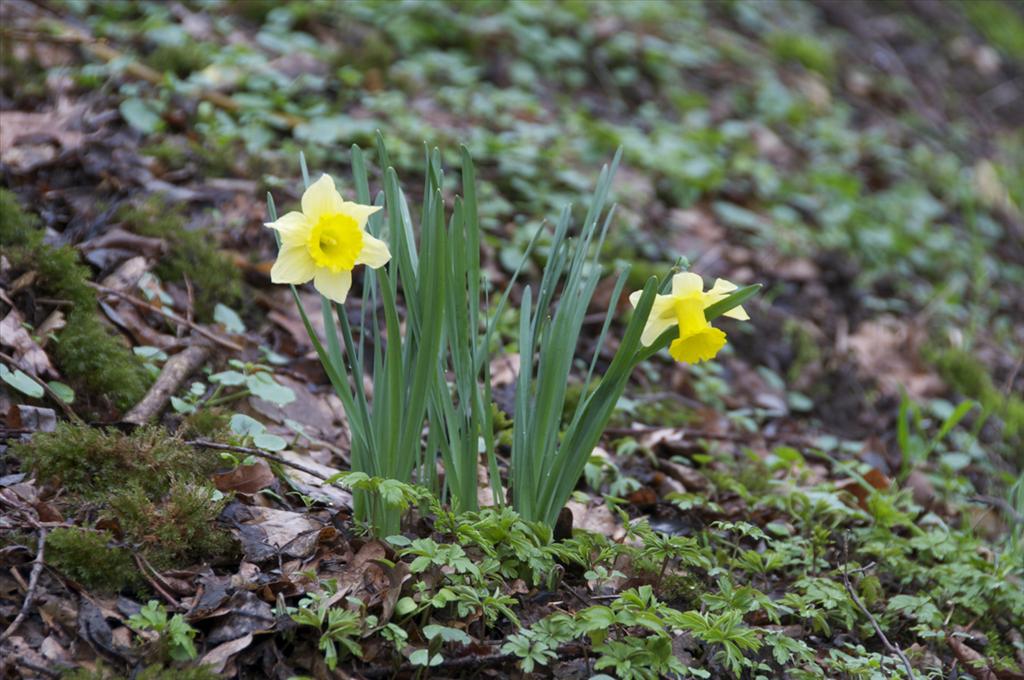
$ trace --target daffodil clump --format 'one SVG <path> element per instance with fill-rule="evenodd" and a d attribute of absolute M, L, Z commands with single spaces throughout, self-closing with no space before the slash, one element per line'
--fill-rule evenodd
<path fill-rule="evenodd" d="M 345 409 L 352 436 L 352 469 L 377 481 L 354 495 L 356 515 L 379 535 L 397 534 L 404 501 L 397 485 L 412 483 L 426 485 L 461 511 L 477 510 L 480 458 L 487 466 L 493 501 L 500 506 L 507 501 L 495 450 L 489 354 L 498 337 L 496 328 L 519 272 L 496 299 L 489 294 L 480 265 L 480 231 L 472 160 L 463 149 L 461 174 L 463 190 L 448 213 L 442 196 L 443 174 L 439 152 L 427 153 L 427 183 L 417 240 L 411 214 L 380 137 L 377 150 L 384 171 L 383 192 L 371 203 L 364 157 L 358 146 L 352 149 L 355 201 L 345 201 L 328 174 L 310 183 L 303 163 L 307 187 L 298 210 L 279 217 L 268 196 L 269 222 L 279 241 L 279 254 L 270 274 L 273 282 L 290 284 L 309 336 Z M 707 292 L 699 274 L 682 272 L 661 284 L 654 278 L 629 297 L 635 309 L 602 376 L 595 372 L 629 270 L 620 272 L 579 400 L 566 427 L 561 429 L 579 336 L 602 272 L 597 258 L 612 218 L 605 204 L 621 153 L 601 173 L 580 229 L 571 231 L 571 210 L 564 209 L 553 230 L 548 258 L 538 288 L 523 287 L 517 343 L 521 369 L 516 384 L 511 454 L 507 475 L 514 507 L 524 519 L 552 526 L 572 493 L 636 366 L 665 347 L 677 361 L 692 363 L 713 359 L 726 343 L 726 334 L 710 323 L 722 314 L 741 320 L 750 318 L 739 304 L 757 292 L 758 285 L 741 288 L 719 278 Z M 321 312 L 328 335 L 320 340 L 294 287 L 311 281 L 321 295 Z M 360 324 L 352 328 L 342 305 L 348 300 L 356 265 L 367 265 L 362 276 Z M 395 301 L 401 288 L 405 321 Z M 537 241 L 536 236 L 522 259 L 526 263 Z"/>

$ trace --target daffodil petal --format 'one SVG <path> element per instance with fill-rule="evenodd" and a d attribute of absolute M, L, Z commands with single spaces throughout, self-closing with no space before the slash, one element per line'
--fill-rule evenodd
<path fill-rule="evenodd" d="M 356 220 L 360 228 L 365 228 L 367 221 L 370 216 L 383 209 L 383 206 L 376 206 L 364 205 L 353 202 L 343 202 L 342 211 L 345 214 L 350 216 Z"/>
<path fill-rule="evenodd" d="M 645 346 L 650 346 L 669 328 L 675 325 L 677 321 L 674 309 L 674 297 L 667 295 L 656 295 L 648 319 L 641 336 L 641 343 Z"/>
<path fill-rule="evenodd" d="M 738 320 L 749 320 L 750 318 L 748 314 L 742 306 L 738 306 L 728 311 L 723 313 L 723 317 L 724 316 Z"/>
<path fill-rule="evenodd" d="M 694 364 L 714 358 L 726 343 L 726 334 L 721 330 L 708 325 L 706 328 L 693 335 L 678 338 L 673 341 L 669 349 L 670 355 L 679 362 Z"/>
<path fill-rule="evenodd" d="M 678 297 L 691 295 L 703 292 L 703 280 L 700 275 L 692 272 L 682 272 L 673 276 L 672 281 L 672 296 Z"/>
<path fill-rule="evenodd" d="M 317 270 L 314 279 L 314 286 L 323 295 L 332 300 L 339 303 L 344 303 L 352 283 L 351 271 L 345 270 L 336 273 L 322 268 Z"/>
<path fill-rule="evenodd" d="M 642 295 L 642 291 L 633 291 L 629 296 L 629 301 L 634 308 L 636 307 Z"/>
<path fill-rule="evenodd" d="M 696 334 L 709 327 L 709 323 L 705 318 L 703 301 L 697 296 L 674 300 L 674 310 L 680 330 L 680 336 L 685 337 Z"/>
<path fill-rule="evenodd" d="M 737 285 L 724 279 L 718 278 L 715 282 L 713 286 L 705 295 L 705 306 L 709 306 L 721 300 L 726 298 L 729 294 L 737 289 Z M 725 316 L 739 320 L 749 320 L 749 316 L 742 306 L 738 306 L 722 314 Z"/>
<path fill-rule="evenodd" d="M 362 249 L 355 261 L 356 264 L 363 264 L 375 269 L 379 268 L 385 264 L 391 259 L 391 255 L 387 245 L 384 241 L 376 238 L 364 231 L 363 236 Z"/>
<path fill-rule="evenodd" d="M 279 252 L 278 257 L 271 270 L 271 279 L 273 283 L 296 284 L 307 283 L 314 275 L 316 266 L 304 245 L 297 246 L 283 246 Z"/>
<path fill-rule="evenodd" d="M 302 211 L 308 220 L 315 224 L 322 215 L 330 215 L 343 213 L 344 201 L 335 187 L 334 179 L 329 175 L 325 174 L 308 187 L 304 193 L 301 200 Z"/>
<path fill-rule="evenodd" d="M 276 230 L 280 236 L 282 244 L 285 247 L 304 244 L 307 239 L 312 226 L 304 214 L 300 212 L 294 211 L 281 216 L 277 221 L 269 223 L 265 223 L 265 226 Z"/>

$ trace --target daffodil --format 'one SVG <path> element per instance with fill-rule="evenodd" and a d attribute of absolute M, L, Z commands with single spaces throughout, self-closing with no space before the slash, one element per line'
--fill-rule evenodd
<path fill-rule="evenodd" d="M 325 174 L 306 189 L 301 199 L 301 212 L 289 212 L 266 226 L 277 230 L 281 243 L 278 257 L 271 270 L 271 279 L 274 283 L 303 284 L 312 280 L 317 291 L 332 300 L 343 304 L 351 287 L 353 267 L 360 264 L 376 269 L 387 263 L 392 257 L 385 242 L 366 232 L 367 218 L 382 208 L 344 201 L 330 176 Z"/>
<path fill-rule="evenodd" d="M 656 295 L 648 320 L 641 337 L 643 346 L 650 346 L 667 330 L 674 326 L 679 326 L 679 335 L 668 348 L 670 353 L 678 362 L 695 363 L 714 358 L 726 342 L 726 334 L 719 329 L 712 327 L 705 317 L 704 310 L 711 305 L 727 297 L 738 286 L 723 279 L 717 279 L 711 290 L 703 291 L 704 283 L 700 275 L 690 272 L 675 274 L 672 280 L 672 289 L 668 295 Z M 723 315 L 740 320 L 748 320 L 749 316 L 740 305 L 728 311 Z M 638 290 L 629 297 L 635 307 L 641 294 Z"/>

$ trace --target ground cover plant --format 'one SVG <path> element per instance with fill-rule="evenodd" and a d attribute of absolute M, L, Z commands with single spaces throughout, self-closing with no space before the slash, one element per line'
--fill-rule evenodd
<path fill-rule="evenodd" d="M 1020 63 L 1024 21 L 1014 3 L 648 2 L 37 2 L 0 3 L 0 490 L 0 667 L 5 678 L 397 677 L 1014 678 L 1024 673 L 1024 487 L 1022 449 L 1024 239 Z"/>

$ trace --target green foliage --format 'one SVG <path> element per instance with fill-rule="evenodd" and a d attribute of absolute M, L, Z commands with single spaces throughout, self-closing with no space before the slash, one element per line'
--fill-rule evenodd
<path fill-rule="evenodd" d="M 338 661 L 348 656 L 362 657 L 363 652 L 359 640 L 370 632 L 376 626 L 377 618 L 373 615 L 368 616 L 358 609 L 350 609 L 332 606 L 332 597 L 337 591 L 337 583 L 333 579 L 321 583 L 321 590 L 307 594 L 301 599 L 297 608 L 289 608 L 287 614 L 298 624 L 314 627 L 320 631 L 318 647 L 324 655 L 325 663 L 332 672 L 337 666 Z M 357 600 L 352 604 L 361 605 Z"/>
<path fill-rule="evenodd" d="M 227 497 L 215 500 L 213 487 L 208 484 L 200 484 L 172 475 L 164 493 L 155 499 L 136 481 L 110 495 L 107 501 L 110 511 L 118 520 L 121 530 L 138 544 L 155 568 L 166 569 L 231 553 L 232 540 L 226 532 L 213 529 L 217 517 L 227 501 Z"/>
<path fill-rule="evenodd" d="M 835 59 L 831 46 L 811 34 L 799 33 L 780 32 L 769 35 L 767 39 L 767 45 L 777 60 L 785 62 L 795 62 L 799 63 L 809 70 L 817 72 L 829 78 L 835 71 Z"/>
<path fill-rule="evenodd" d="M 150 498 L 160 498 L 169 488 L 172 479 L 179 476 L 194 482 L 202 480 L 217 464 L 216 460 L 195 450 L 167 434 L 162 428 L 144 427 L 127 436 L 116 430 L 61 423 L 53 433 L 37 433 L 30 441 L 12 447 L 12 453 L 42 481 L 56 481 L 72 496 L 88 500 L 101 499 L 123 487 L 135 485 Z"/>
<path fill-rule="evenodd" d="M 169 281 L 182 281 L 187 277 L 192 284 L 197 318 L 204 321 L 212 320 L 215 307 L 219 302 L 231 307 L 239 307 L 243 301 L 241 272 L 230 257 L 210 245 L 217 237 L 208 229 L 187 229 L 184 215 L 178 209 L 155 196 L 139 206 L 122 208 L 118 213 L 118 218 L 127 224 L 130 229 L 142 235 L 165 239 L 170 251 L 159 259 L 155 272 L 163 279 Z"/>
<path fill-rule="evenodd" d="M 1024 399 L 1014 394 L 1006 394 L 996 386 L 985 366 L 971 353 L 964 350 L 948 349 L 934 354 L 932 358 L 942 376 L 954 389 L 971 398 L 978 400 L 985 412 L 994 414 L 1002 420 L 1005 437 L 1011 441 L 1020 438 L 1024 433 Z"/>
<path fill-rule="evenodd" d="M 169 618 L 165 607 L 156 600 L 150 600 L 139 612 L 128 618 L 127 625 L 137 632 L 151 632 L 156 634 L 161 656 L 165 655 L 174 661 L 181 662 L 194 660 L 198 654 L 193 641 L 198 631 L 190 625 L 180 613 Z"/>
<path fill-rule="evenodd" d="M 967 0 L 960 3 L 972 23 L 991 41 L 1010 58 L 1024 59 L 1024 19 L 1011 3 L 1003 0 L 985 0 L 972 2 Z"/>
<path fill-rule="evenodd" d="M 47 562 L 60 572 L 77 581 L 90 590 L 105 593 L 115 593 L 127 589 L 138 589 L 144 582 L 136 568 L 129 551 L 117 545 L 111 532 L 84 528 L 66 528 L 60 527 L 50 532 L 47 538 L 46 554 Z"/>
<path fill-rule="evenodd" d="M 115 521 L 126 542 L 134 545 L 155 567 L 168 568 L 230 553 L 233 544 L 227 532 L 215 528 L 215 520 L 227 499 L 216 500 L 216 491 L 207 477 L 218 463 L 216 458 L 195 450 L 157 427 L 140 428 L 129 436 L 118 431 L 61 423 L 53 433 L 37 433 L 30 442 L 11 447 L 13 454 L 41 480 L 59 483 L 65 491 L 64 501 L 75 510 L 99 512 Z"/>
<path fill-rule="evenodd" d="M 17 270 L 36 270 L 39 274 L 39 287 L 47 296 L 72 302 L 64 328 L 58 333 L 55 354 L 59 367 L 77 392 L 84 393 L 97 401 L 108 399 L 121 411 L 140 401 L 148 386 L 149 379 L 138 358 L 109 332 L 97 313 L 96 293 L 86 284 L 90 277 L 89 269 L 79 263 L 78 254 L 68 246 L 54 247 L 42 243 L 43 234 L 32 217 L 20 209 L 13 194 L 0 188 L 0 235 L 6 247 L 10 244 L 11 249 L 7 254 Z"/>

